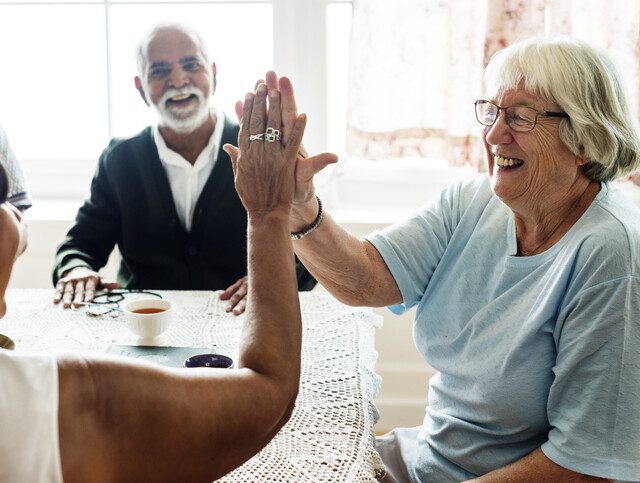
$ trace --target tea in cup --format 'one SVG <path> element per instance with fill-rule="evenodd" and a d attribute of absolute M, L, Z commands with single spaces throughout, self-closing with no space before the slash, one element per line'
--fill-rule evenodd
<path fill-rule="evenodd" d="M 130 330 L 136 334 L 139 338 L 138 342 L 151 342 L 165 331 L 171 323 L 171 314 L 173 306 L 173 302 L 163 299 L 152 298 L 154 299 L 139 299 L 130 301 L 124 304 L 123 309 L 126 322 Z"/>

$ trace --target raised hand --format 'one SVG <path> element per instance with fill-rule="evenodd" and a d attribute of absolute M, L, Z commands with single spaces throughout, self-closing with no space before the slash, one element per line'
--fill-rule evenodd
<path fill-rule="evenodd" d="M 239 138 L 239 149 L 229 145 L 223 147 L 231 157 L 234 170 L 236 189 L 247 211 L 249 216 L 258 216 L 268 213 L 280 213 L 289 218 L 295 185 L 296 156 L 300 146 L 306 122 L 306 115 L 297 116 L 288 137 L 284 138 L 281 115 L 280 94 L 277 90 L 268 90 L 266 84 L 259 84 L 255 94 L 248 93 L 243 104 L 242 123 Z"/>
<path fill-rule="evenodd" d="M 293 202 L 294 210 L 298 209 L 302 211 L 305 205 L 314 205 L 310 211 L 316 210 L 315 189 L 312 178 L 327 165 L 337 162 L 338 158 L 334 153 L 321 153 L 314 156 L 309 156 L 301 143 L 296 162 L 296 169 L 295 173 L 296 185 Z M 267 87 L 269 91 L 278 90 L 280 94 L 282 114 L 281 113 L 284 143 L 287 146 L 294 124 L 298 116 L 298 110 L 292 84 L 288 77 L 279 78 L 274 71 L 268 71 L 265 77 Z M 241 122 L 244 115 L 243 102 L 239 100 L 236 104 L 236 114 Z"/>

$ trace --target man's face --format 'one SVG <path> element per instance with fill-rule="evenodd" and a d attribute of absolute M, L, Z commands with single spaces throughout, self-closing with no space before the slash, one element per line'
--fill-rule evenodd
<path fill-rule="evenodd" d="M 157 32 L 147 45 L 145 70 L 140 84 L 145 98 L 158 112 L 161 124 L 179 133 L 189 133 L 201 126 L 209 117 L 209 100 L 213 90 L 213 72 L 203 56 L 199 45 L 184 31 L 167 29 Z"/>

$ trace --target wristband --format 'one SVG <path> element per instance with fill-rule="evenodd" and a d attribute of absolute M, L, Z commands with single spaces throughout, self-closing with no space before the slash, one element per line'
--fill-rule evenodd
<path fill-rule="evenodd" d="M 312 223 L 307 227 L 301 231 L 295 233 L 291 233 L 291 240 L 298 240 L 308 235 L 313 231 L 321 224 L 323 216 L 323 211 L 322 204 L 320 199 L 316 194 L 316 198 L 318 203 L 318 213 L 316 217 Z"/>

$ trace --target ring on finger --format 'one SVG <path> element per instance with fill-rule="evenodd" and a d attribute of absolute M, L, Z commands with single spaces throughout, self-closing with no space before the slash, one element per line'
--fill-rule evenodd
<path fill-rule="evenodd" d="M 262 140 L 265 135 L 265 133 L 261 133 L 259 134 L 254 134 L 249 136 L 249 141 Z"/>
<path fill-rule="evenodd" d="M 269 126 L 264 134 L 266 142 L 274 142 L 280 140 L 281 134 L 280 130 L 270 127 Z"/>

